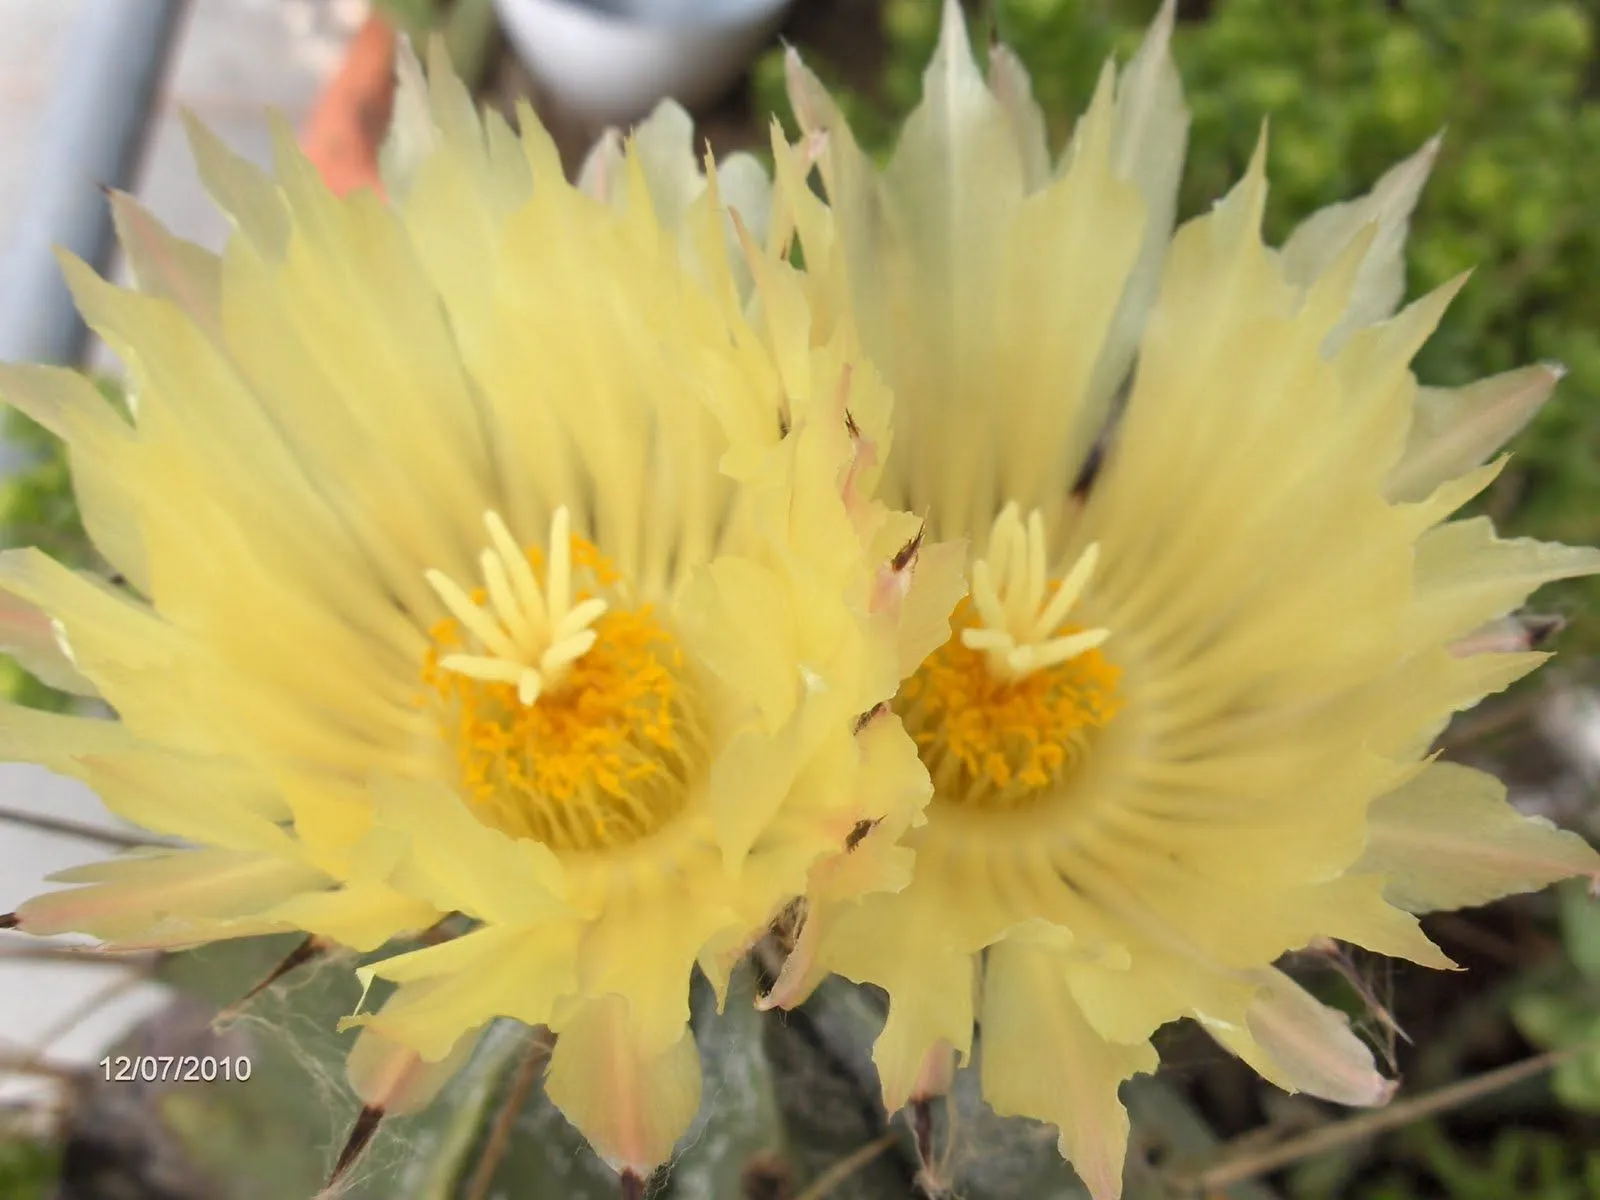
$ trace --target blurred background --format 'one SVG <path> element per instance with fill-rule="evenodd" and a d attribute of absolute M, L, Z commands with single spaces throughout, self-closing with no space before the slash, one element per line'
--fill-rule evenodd
<path fill-rule="evenodd" d="M 250 159 L 271 161 L 270 108 L 284 115 L 333 188 L 371 186 L 388 110 L 396 38 L 438 39 L 487 106 L 531 99 L 574 167 L 602 128 L 638 119 L 666 94 L 684 101 L 715 151 L 763 150 L 774 116 L 794 130 L 782 89 L 782 42 L 791 43 L 841 96 L 864 144 L 882 154 L 917 94 L 939 24 L 933 0 L 0 0 L 0 358 L 81 363 L 117 398 L 117 363 L 73 321 L 49 252 L 60 243 L 116 274 L 100 185 L 130 189 L 176 234 L 218 250 L 228 228 L 203 195 L 182 131 L 185 109 Z M 1570 373 L 1482 504 L 1511 533 L 1600 543 L 1600 0 L 1183 0 L 1174 44 L 1193 119 L 1180 216 L 1202 212 L 1242 171 L 1263 119 L 1270 118 L 1271 241 L 1316 207 L 1357 194 L 1440 129 L 1447 134 L 1408 244 L 1410 295 L 1476 268 L 1417 367 L 1424 383 L 1456 385 L 1533 360 L 1558 360 Z M 1126 1090 L 1136 1120 L 1128 1196 L 1194 1195 L 1293 1200 L 1583 1200 L 1600 1194 L 1600 1000 L 1600 914 L 1579 886 L 1428 921 L 1429 931 L 1468 972 L 1443 976 L 1334 949 L 1297 956 L 1307 986 L 1347 1009 L 1405 1082 L 1383 1127 L 1351 1126 L 1331 1107 L 1275 1092 L 1186 1030 L 1167 1038 L 1164 1075 Z M 355 1001 L 347 962 L 274 986 L 219 1036 L 208 1018 L 258 980 L 289 947 L 228 947 L 176 960 L 87 961 L 77 948 L 0 933 L 0 1200 L 309 1196 L 323 1177 L 355 1109 L 341 1082 L 331 1021 Z M 708 1050 L 735 1126 L 704 1131 L 661 1194 L 774 1200 L 915 1195 L 913 1151 L 899 1125 L 885 1123 L 863 1061 L 872 1001 L 827 990 L 790 1020 L 739 1033 L 760 1052 L 737 1061 Z M 1600 837 L 1600 587 L 1591 581 L 1546 589 L 1524 624 L 1561 653 L 1554 668 L 1456 722 L 1440 749 L 1503 775 L 1522 809 Z M 490 1046 L 441 1112 L 390 1127 L 354 1188 L 372 1196 L 612 1196 L 616 1188 L 547 1109 L 517 1090 L 510 1036 Z M 991 0 L 966 6 L 975 32 L 1017 49 L 1061 145 L 1107 54 L 1128 55 L 1157 6 L 1150 0 Z M 15 764 L 0 766 L 0 912 L 38 891 L 46 875 L 130 843 L 134 836 L 70 783 Z M 76 519 L 66 463 L 46 434 L 8 413 L 0 437 L 0 545 L 40 545 L 73 566 L 100 567 Z M 952 1108 L 947 1174 L 961 1196 L 1077 1196 L 1070 1178 L 1050 1165 L 1053 1140 L 995 1123 L 968 1094 Z M 233 1089 L 105 1085 L 98 1062 L 111 1048 L 251 1053 L 262 1078 Z M 60 710 L 70 703 L 0 658 L 0 688 L 24 704 Z M 497 1163 L 483 1156 L 508 1094 L 517 1101 Z"/>

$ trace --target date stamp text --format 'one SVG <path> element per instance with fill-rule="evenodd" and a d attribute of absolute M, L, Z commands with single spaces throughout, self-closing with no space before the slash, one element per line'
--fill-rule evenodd
<path fill-rule="evenodd" d="M 252 1073 L 252 1062 L 248 1056 L 177 1055 L 119 1055 L 103 1058 L 99 1064 L 107 1082 L 183 1082 L 248 1081 Z"/>

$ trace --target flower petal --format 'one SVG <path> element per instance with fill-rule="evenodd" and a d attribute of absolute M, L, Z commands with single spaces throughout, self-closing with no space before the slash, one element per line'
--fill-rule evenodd
<path fill-rule="evenodd" d="M 138 508 L 131 494 L 138 479 L 133 430 L 98 390 L 80 374 L 59 368 L 0 364 L 0 396 L 65 441 L 75 496 L 86 533 L 104 558 L 142 593 L 149 594 L 150 580 L 147 554 L 138 518 Z"/>
<path fill-rule="evenodd" d="M 173 302 L 213 338 L 221 336 L 221 262 L 217 255 L 171 234 L 149 211 L 124 192 L 111 193 L 112 214 L 120 246 L 139 290 Z"/>
<path fill-rule="evenodd" d="M 1417 593 L 1415 623 L 1431 642 L 1457 638 L 1521 605 L 1532 592 L 1549 581 L 1600 573 L 1600 549 L 1541 542 L 1529 538 L 1499 539 L 1489 518 L 1481 517 L 1441 524 L 1423 534 L 1416 543 Z"/>
<path fill-rule="evenodd" d="M 1482 464 L 1532 419 L 1564 374 L 1562 368 L 1538 364 L 1509 371 L 1454 389 L 1424 388 L 1420 390 L 1405 452 L 1392 471 L 1386 489 L 1391 498 L 1398 501 L 1424 500 L 1437 486 Z"/>
<path fill-rule="evenodd" d="M 1051 160 L 1044 115 L 1034 96 L 1030 77 L 1020 58 L 1009 47 L 997 44 L 990 47 L 988 59 L 988 83 L 991 91 L 1008 118 L 1022 165 L 1024 186 L 1030 193 L 1047 184 L 1051 174 Z"/>
<path fill-rule="evenodd" d="M 1388 170 L 1365 197 L 1328 206 L 1310 215 L 1290 234 L 1281 251 L 1285 275 L 1294 283 L 1306 285 L 1325 272 L 1368 225 L 1377 225 L 1376 235 L 1365 254 L 1343 318 L 1324 342 L 1328 353 L 1335 353 L 1354 330 L 1389 318 L 1404 297 L 1404 247 L 1410 217 L 1436 157 L 1441 140 L 1437 135 L 1410 157 Z"/>
<path fill-rule="evenodd" d="M 1265 1078 L 1290 1092 L 1300 1091 L 1342 1104 L 1368 1106 L 1385 1104 L 1397 1086 L 1377 1071 L 1370 1048 L 1351 1031 L 1348 1017 L 1323 1005 L 1282 972 L 1271 968 L 1250 973 L 1252 981 L 1262 988 L 1248 1008 L 1246 1029 L 1206 1025 L 1209 1032 Z"/>
<path fill-rule="evenodd" d="M 354 949 L 366 952 L 375 950 L 394 937 L 426 928 L 445 915 L 431 905 L 379 884 L 348 884 L 337 890 L 304 893 L 292 897 L 270 910 L 267 916 Z"/>
<path fill-rule="evenodd" d="M 972 955 L 941 944 L 942 931 L 930 927 L 915 907 L 899 895 L 885 897 L 868 912 L 852 906 L 823 932 L 819 958 L 834 972 L 856 981 L 877 983 L 890 993 L 887 1021 L 874 1046 L 873 1056 L 881 1080 L 886 1111 L 895 1112 L 909 1100 L 930 1050 L 943 1039 L 964 1058 L 971 1049 L 976 961 Z"/>
<path fill-rule="evenodd" d="M 646 1176 L 670 1157 L 674 1144 L 690 1125 L 699 1106 L 702 1079 L 698 1051 L 686 1025 L 679 1038 L 664 1049 L 645 1050 L 633 1040 L 626 1001 L 615 995 L 583 1003 L 559 1028 L 546 1079 L 546 1093 L 610 1166 Z"/>
<path fill-rule="evenodd" d="M 121 722 L 62 715 L 16 705 L 0 704 L 0 755 L 7 761 L 26 761 L 45 766 L 59 774 L 86 781 L 89 773 L 84 758 L 93 754 L 130 750 L 138 743 Z"/>
<path fill-rule="evenodd" d="M 1175 219 L 1189 124 L 1181 82 L 1169 50 L 1176 6 L 1166 0 L 1134 55 L 1117 77 L 1112 167 L 1118 178 L 1134 183 L 1144 202 L 1144 221 L 1138 254 L 1131 267 L 1089 387 L 1090 410 L 1104 412 L 1128 373 L 1157 293 Z"/>
<path fill-rule="evenodd" d="M 1149 1043 L 1121 1044 L 1108 1042 L 1089 1026 L 1068 987 L 1063 962 L 1051 951 L 1005 942 L 990 948 L 984 987 L 980 1065 L 984 1097 L 1000 1116 L 1029 1116 L 1058 1126 L 1060 1148 L 1096 1200 L 1120 1198 L 1130 1119 L 1117 1094 L 1120 1083 L 1135 1074 L 1154 1071 L 1159 1059 Z"/>
<path fill-rule="evenodd" d="M 331 882 L 320 870 L 274 855 L 224 850 L 196 850 L 134 856 L 82 866 L 53 876 L 56 881 L 88 885 L 44 894 L 27 902 L 17 911 L 23 931 L 43 935 L 72 931 L 88 932 L 121 949 L 189 946 L 217 939 L 274 932 L 287 926 L 269 915 L 272 906 L 299 892 L 324 888 Z"/>
<path fill-rule="evenodd" d="M 289 811 L 270 783 L 235 761 L 177 753 L 146 745 L 111 753 L 85 754 L 86 780 L 113 813 L 152 831 L 225 849 L 272 854 L 289 859 L 302 858 L 302 851 L 281 825 L 289 819 Z"/>
<path fill-rule="evenodd" d="M 370 1029 L 364 1029 L 347 1057 L 346 1068 L 351 1087 L 367 1106 L 380 1109 L 385 1117 L 407 1115 L 425 1108 L 463 1064 L 477 1044 L 477 1037 L 462 1038 L 447 1058 L 430 1063 L 408 1047 L 392 1042 Z"/>
<path fill-rule="evenodd" d="M 563 913 L 564 872 L 551 850 L 529 839 L 513 839 L 477 820 L 456 793 L 439 784 L 383 776 L 369 786 L 379 833 L 356 852 L 356 869 L 371 869 L 403 893 L 425 900 L 442 911 L 459 910 L 481 920 L 505 921 L 515 925 Z"/>
<path fill-rule="evenodd" d="M 82 675 L 73 664 L 63 646 L 50 617 L 41 610 L 11 594 L 0 592 L 0 651 L 11 655 L 22 668 L 49 686 L 80 696 L 97 696 L 98 692 L 94 684 Z"/>
<path fill-rule="evenodd" d="M 1600 879 L 1600 855 L 1577 834 L 1558 829 L 1543 819 L 1521 815 L 1506 800 L 1506 786 L 1487 774 L 1454 763 L 1436 763 L 1411 782 L 1374 802 L 1370 812 L 1370 837 L 1366 855 L 1356 869 L 1385 876 L 1384 895 L 1395 904 L 1414 913 L 1484 905 L 1505 895 L 1536 890 L 1558 880 L 1582 873 Z"/>
<path fill-rule="evenodd" d="M 489 926 L 437 945 L 374 962 L 356 972 L 365 984 L 376 976 L 403 984 L 378 1012 L 346 1018 L 340 1026 L 362 1025 L 417 1052 L 427 1061 L 439 1061 L 448 1056 L 461 1038 L 496 1017 L 511 1017 L 533 1026 L 549 1023 L 561 998 L 571 993 L 575 985 L 577 926 L 563 921 L 536 926 Z"/>

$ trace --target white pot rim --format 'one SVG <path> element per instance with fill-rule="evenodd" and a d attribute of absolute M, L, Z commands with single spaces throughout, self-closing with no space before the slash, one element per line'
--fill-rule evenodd
<path fill-rule="evenodd" d="M 551 8 L 563 10 L 593 22 L 618 29 L 638 29 L 670 34 L 710 34 L 769 22 L 792 4 L 794 0 L 714 0 L 711 5 L 695 5 L 682 0 L 665 14 L 645 0 L 494 0 L 501 8 Z M 641 11 L 632 11 L 636 3 Z"/>

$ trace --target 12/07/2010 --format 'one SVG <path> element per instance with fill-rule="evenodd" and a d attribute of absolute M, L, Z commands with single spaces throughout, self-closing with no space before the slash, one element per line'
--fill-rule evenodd
<path fill-rule="evenodd" d="M 253 1069 L 249 1056 L 174 1055 L 120 1055 L 103 1058 L 99 1064 L 107 1082 L 151 1082 L 166 1081 L 185 1082 L 248 1081 Z"/>

